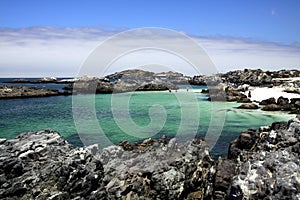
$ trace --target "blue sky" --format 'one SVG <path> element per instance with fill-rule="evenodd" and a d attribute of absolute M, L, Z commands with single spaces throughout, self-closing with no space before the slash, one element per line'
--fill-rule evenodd
<path fill-rule="evenodd" d="M 0 0 L 0 26 L 5 27 L 20 27 L 43 26 L 68 27 L 85 27 L 118 28 L 163 27 L 183 31 L 189 34 L 204 36 L 214 36 L 219 35 L 239 37 L 247 37 L 283 43 L 291 43 L 300 41 L 300 1 L 296 0 L 285 1 L 281 0 L 275 0 L 253 1 L 255 0 L 235 1 L 229 0 L 225 1 L 207 0 L 173 1 L 163 1 L 159 0 L 143 1 L 139 0 L 123 1 L 118 1 L 112 0 L 108 1 L 98 0 L 93 1 L 75 0 L 26 0 L 22 1 L 18 0 Z"/>
<path fill-rule="evenodd" d="M 148 1 L 137 0 L 125 1 L 118 1 L 112 0 L 108 1 L 94 0 L 87 1 L 79 0 L 0 0 L 0 44 L 0 68 L 2 72 L 1 76 L 23 76 L 27 75 L 34 76 L 50 74 L 55 75 L 74 75 L 88 54 L 102 41 L 114 33 L 134 28 L 149 27 L 159 27 L 172 29 L 183 32 L 197 40 L 205 49 L 213 61 L 221 71 L 245 67 L 252 68 L 265 67 L 269 69 L 292 68 L 300 68 L 300 1 L 295 0 L 285 1 L 281 0 L 265 1 L 254 0 L 236 1 L 229 0 L 225 1 L 210 0 L 170 1 L 160 1 L 156 0 Z M 59 56 L 66 53 L 66 47 L 70 55 Z M 258 57 L 263 53 L 266 57 Z M 64 57 L 69 57 L 68 63 Z M 65 69 L 60 70 L 63 65 Z"/>

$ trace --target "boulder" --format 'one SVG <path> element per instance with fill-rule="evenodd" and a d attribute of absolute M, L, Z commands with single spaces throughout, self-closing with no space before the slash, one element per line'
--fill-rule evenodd
<path fill-rule="evenodd" d="M 251 103 L 245 103 L 247 104 L 243 104 L 238 107 L 240 109 L 258 109 L 259 108 L 257 104 Z"/>
<path fill-rule="evenodd" d="M 276 104 L 267 104 L 269 105 L 265 105 L 262 109 L 262 110 L 267 111 L 280 111 L 282 109 L 281 106 L 280 106 Z"/>
<path fill-rule="evenodd" d="M 259 104 L 259 105 L 263 105 L 276 104 L 276 99 L 273 97 L 268 99 L 262 100 Z"/>

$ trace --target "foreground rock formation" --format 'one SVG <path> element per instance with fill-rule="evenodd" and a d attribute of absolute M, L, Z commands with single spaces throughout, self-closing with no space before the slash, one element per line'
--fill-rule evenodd
<path fill-rule="evenodd" d="M 259 131 L 250 129 L 241 133 L 239 137 L 231 143 L 227 158 L 219 158 L 218 161 L 213 161 L 209 154 L 209 149 L 205 142 L 200 139 L 182 142 L 176 140 L 163 137 L 159 139 L 148 139 L 142 142 L 133 144 L 123 141 L 119 145 L 106 147 L 99 153 L 96 146 L 80 148 L 75 148 L 66 142 L 58 133 L 48 130 L 37 132 L 24 133 L 12 140 L 0 139 L 1 154 L 0 159 L 0 199 L 7 199 L 233 199 L 300 199 L 300 160 L 299 156 L 300 150 L 300 116 L 287 122 L 277 122 L 267 127 L 261 127 Z"/>
<path fill-rule="evenodd" d="M 102 199 L 107 196 L 102 183 L 103 175 L 103 168 L 101 162 L 95 159 L 88 148 L 75 148 L 68 144 L 57 132 L 47 131 L 25 133 L 11 140 L 6 140 L 2 139 L 0 142 L 1 155 L 0 160 L 0 199 L 77 199 Z"/>
<path fill-rule="evenodd" d="M 246 199 L 300 199 L 300 157 L 300 117 L 293 119 L 288 122 L 280 122 L 274 123 L 269 127 L 263 127 L 260 131 L 250 130 L 241 133 L 240 137 L 232 142 L 229 149 L 228 157 L 230 161 L 236 164 L 236 172 L 231 179 L 231 185 L 229 191 L 230 195 L 238 196 L 242 196 Z"/>

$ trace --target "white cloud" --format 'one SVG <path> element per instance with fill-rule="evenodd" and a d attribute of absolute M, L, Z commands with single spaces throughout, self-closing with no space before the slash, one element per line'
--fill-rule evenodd
<path fill-rule="evenodd" d="M 0 28 L 0 65 L 1 77 L 56 76 L 76 76 L 81 65 L 92 51 L 105 40 L 119 31 L 108 31 L 96 28 L 64 28 L 42 27 L 35 27 L 33 28 L 14 29 L 4 28 Z M 297 43 L 288 45 L 252 40 L 243 38 L 221 37 L 193 37 L 207 53 L 220 71 L 226 71 L 240 68 L 289 69 L 300 69 L 300 48 Z M 194 73 L 187 69 L 184 62 L 173 56 L 160 52 L 144 52 L 130 54 L 126 57 L 115 62 L 109 72 L 116 70 L 121 70 L 130 67 L 136 67 L 141 64 L 143 59 L 152 59 L 154 64 L 161 64 L 162 60 L 168 60 L 169 65 L 163 63 L 169 67 L 188 74 Z M 129 45 L 137 41 L 127 37 L 128 41 L 124 41 L 119 45 Z M 164 41 L 176 45 L 176 37 L 170 37 Z M 149 32 L 145 40 L 154 36 Z M 171 62 L 175 66 L 169 66 Z M 115 51 L 112 47 L 111 51 Z"/>

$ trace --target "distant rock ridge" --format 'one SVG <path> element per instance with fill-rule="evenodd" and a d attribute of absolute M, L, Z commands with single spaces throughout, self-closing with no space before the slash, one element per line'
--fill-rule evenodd
<path fill-rule="evenodd" d="M 103 78 L 93 78 L 85 79 L 79 78 L 78 80 L 71 84 L 65 89 L 72 90 L 77 93 L 116 93 L 120 92 L 141 91 L 151 91 L 170 90 L 174 90 L 178 89 L 177 84 L 187 84 L 189 78 L 179 73 L 173 72 L 169 72 L 157 73 L 141 70 L 135 69 L 137 70 L 127 70 L 108 75 Z"/>
<path fill-rule="evenodd" d="M 119 145 L 106 147 L 100 153 L 95 145 L 87 147 L 74 148 L 56 132 L 49 130 L 34 132 L 24 133 L 12 140 L 0 139 L 0 199 L 7 199 L 230 199 L 300 199 L 300 116 L 286 122 L 275 122 L 270 126 L 262 127 L 258 130 L 250 129 L 241 133 L 239 137 L 230 143 L 227 158 L 220 158 L 216 162 L 211 158 L 208 147 L 204 141 L 200 139 L 182 142 L 173 138 L 146 139 L 142 142 L 132 144 L 126 141 L 122 141 Z"/>
<path fill-rule="evenodd" d="M 173 90 L 178 89 L 178 85 L 188 85 L 215 86 L 219 84 L 224 84 L 231 87 L 236 88 L 246 84 L 250 86 L 263 86 L 286 85 L 286 92 L 299 93 L 300 82 L 296 81 L 292 83 L 288 78 L 299 77 L 300 75 L 300 70 L 283 70 L 271 72 L 269 71 L 264 71 L 260 69 L 248 69 L 231 71 L 223 74 L 207 75 L 196 75 L 192 77 L 186 76 L 181 73 L 169 71 L 170 72 L 163 72 L 157 73 L 136 69 L 131 69 L 114 73 L 101 78 L 95 77 L 89 77 L 85 76 L 72 79 L 58 80 L 54 77 L 48 78 L 44 78 L 31 81 L 24 79 L 15 79 L 9 83 L 42 83 L 69 84 L 69 86 L 65 87 L 66 90 L 77 90 L 73 93 L 79 92 L 80 93 L 110 93 L 117 92 L 140 91 L 163 90 Z"/>
<path fill-rule="evenodd" d="M 57 90 L 48 89 L 44 88 L 40 88 L 23 86 L 15 87 L 16 86 L 11 86 L 3 85 L 5 86 L 0 86 L 0 99 L 6 99 L 25 98 L 30 98 L 43 97 L 56 96 L 65 95 L 69 95 L 72 93 L 66 92 L 61 92 Z"/>

